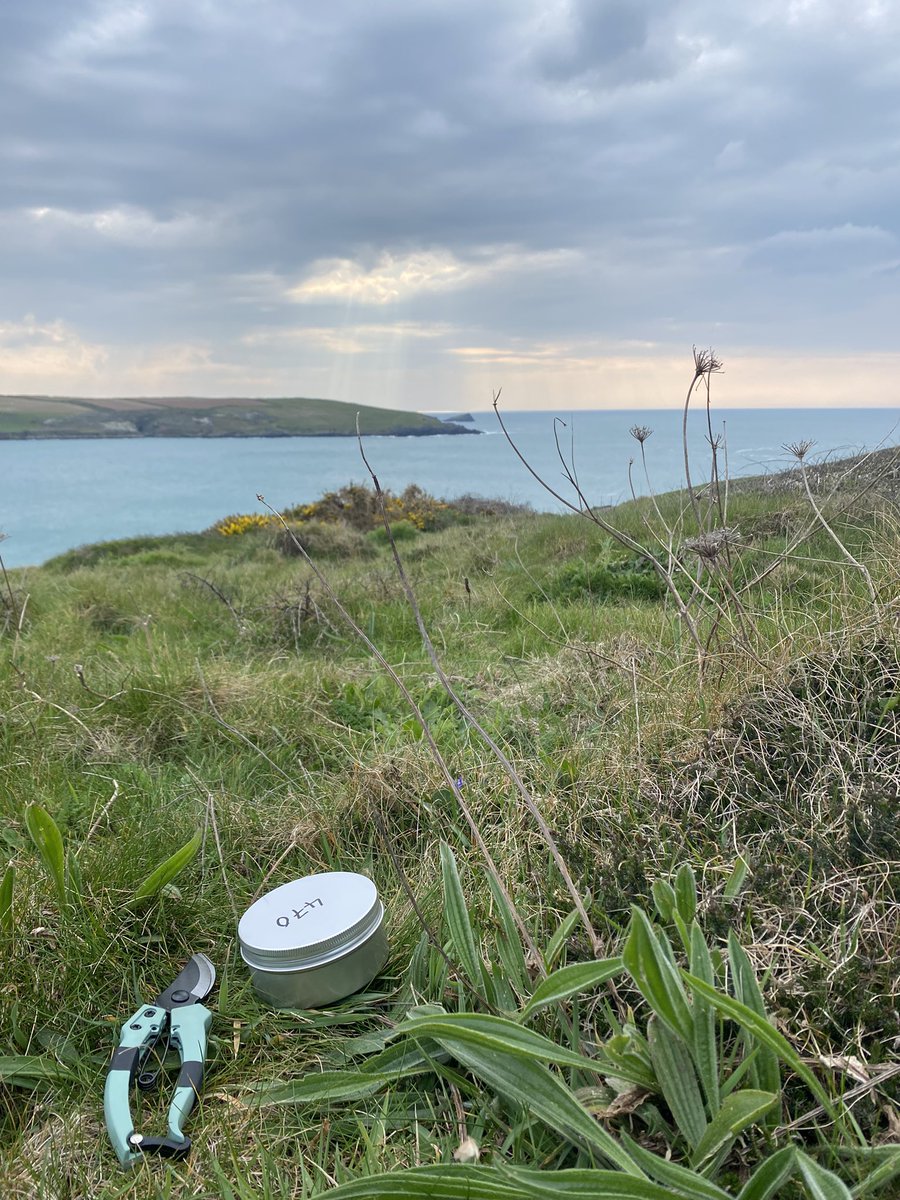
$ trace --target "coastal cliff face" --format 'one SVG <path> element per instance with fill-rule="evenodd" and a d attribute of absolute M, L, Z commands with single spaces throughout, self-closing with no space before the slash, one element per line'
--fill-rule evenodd
<path fill-rule="evenodd" d="M 358 432 L 367 436 L 420 436 L 470 434 L 477 430 L 422 414 L 328 400 L 297 397 L 272 399 L 140 398 L 95 399 L 35 396 L 0 396 L 0 439 L 51 439 L 181 437 L 201 438 L 230 437 L 353 436 Z"/>

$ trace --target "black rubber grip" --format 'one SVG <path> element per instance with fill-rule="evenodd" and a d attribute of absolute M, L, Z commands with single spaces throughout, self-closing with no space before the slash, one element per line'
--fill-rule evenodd
<path fill-rule="evenodd" d="M 202 1088 L 204 1076 L 204 1066 L 203 1061 L 189 1060 L 182 1063 L 176 1083 L 176 1088 L 191 1087 L 198 1096 Z"/>

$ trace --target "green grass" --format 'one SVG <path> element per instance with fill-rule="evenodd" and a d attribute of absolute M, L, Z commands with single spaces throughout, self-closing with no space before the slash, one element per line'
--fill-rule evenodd
<path fill-rule="evenodd" d="M 12 594 L 0 592 L 0 869 L 15 864 L 11 914 L 0 908 L 0 1060 L 38 1056 L 55 1077 L 38 1087 L 0 1081 L 1 1192 L 5 1196 L 253 1197 L 318 1195 L 335 1182 L 362 1181 L 393 1169 L 451 1161 L 461 1122 L 481 1146 L 484 1168 L 582 1169 L 602 1160 L 531 1111 L 514 1089 L 439 1024 L 429 1033 L 451 1045 L 450 1058 L 357 1099 L 302 1098 L 321 1072 L 364 1066 L 421 1004 L 471 1014 L 486 1000 L 507 1017 L 526 1006 L 537 979 L 449 789 L 399 691 L 350 630 L 318 577 L 268 529 L 227 538 L 211 533 L 90 546 L 10 575 Z M 822 530 L 746 598 L 748 639 L 721 627 L 703 675 L 673 607 L 641 564 L 583 519 L 522 513 L 458 518 L 434 533 L 405 526 L 398 547 L 444 669 L 537 799 L 608 955 L 623 953 L 635 903 L 657 919 L 682 967 L 691 965 L 661 882 L 690 866 L 698 889 L 697 923 L 719 988 L 734 988 L 741 942 L 757 970 L 768 1010 L 831 1102 L 855 1081 L 819 1056 L 856 1056 L 874 1073 L 895 1061 L 897 928 L 900 649 L 895 613 L 897 532 L 879 509 L 858 507 L 836 527 L 874 574 L 885 607 L 875 616 L 861 578 Z M 311 546 L 336 594 L 415 695 L 532 938 L 551 967 L 588 961 L 594 952 L 548 849 L 498 761 L 445 694 L 426 655 L 383 535 L 310 522 Z M 377 881 L 390 917 L 391 959 L 370 992 L 321 1013 L 273 1013 L 256 1000 L 236 948 L 236 919 L 262 888 L 328 868 L 365 871 Z M 195 1149 L 185 1165 L 152 1164 L 123 1177 L 102 1134 L 104 1070 L 121 1022 L 198 950 L 220 970 L 205 1098 L 190 1124 Z M 860 1098 L 830 1126 L 812 1120 L 791 1136 L 773 1133 L 817 1103 L 801 1072 L 782 1064 L 775 1118 L 761 1116 L 726 1147 L 715 1177 L 732 1194 L 761 1159 L 792 1143 L 850 1182 L 861 1179 L 889 1128 L 896 1076 Z M 534 1029 L 574 1052 L 600 1043 L 648 1056 L 656 1003 L 635 957 L 614 998 L 602 987 L 540 1011 Z M 765 565 L 809 514 L 798 500 L 749 492 L 735 496 L 729 522 L 742 530 L 736 580 Z M 695 1128 L 667 1087 L 654 1085 L 601 1127 L 686 1165 Z M 35 803 L 52 816 L 64 843 L 64 896 L 31 839 L 24 814 Z M 156 899 L 134 904 L 135 889 L 199 830 L 200 853 Z M 724 1082 L 750 1054 L 743 1089 L 765 1059 L 723 1019 L 715 1025 Z M 601 1110 L 613 1099 L 607 1077 L 571 1063 L 542 1068 Z M 453 971 L 423 936 L 403 876 L 455 965 Z M 636 539 L 648 538 L 644 500 L 614 514 Z M 301 1102 L 260 1105 L 258 1092 L 280 1083 L 295 1090 Z M 450 906 L 448 852 L 458 867 L 462 901 Z M 146 1123 L 159 1122 L 165 1096 L 145 1099 Z M 676 513 L 681 497 L 663 497 L 663 512 Z M 472 942 L 458 925 L 467 911 Z"/>

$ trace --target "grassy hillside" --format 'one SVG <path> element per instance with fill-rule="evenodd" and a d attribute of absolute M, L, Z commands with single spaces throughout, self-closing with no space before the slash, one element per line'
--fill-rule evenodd
<path fill-rule="evenodd" d="M 742 490 L 732 498 L 723 536 L 689 536 L 690 498 L 661 497 L 602 514 L 645 550 L 686 563 L 673 594 L 645 560 L 583 517 L 543 515 L 471 503 L 450 509 L 415 491 L 389 502 L 397 548 L 449 684 L 507 758 L 504 764 L 453 701 L 426 652 L 372 498 L 356 490 L 286 514 L 286 522 L 319 567 L 311 567 L 283 525 L 233 517 L 205 534 L 112 543 L 64 555 L 41 568 L 12 572 L 0 600 L 0 842 L 16 876 L 0 899 L 0 1193 L 10 1197 L 307 1197 L 321 1194 L 455 1196 L 619 1195 L 603 1172 L 614 1152 L 658 1180 L 636 1196 L 735 1196 L 762 1162 L 787 1196 L 896 1196 L 898 891 L 900 758 L 897 527 L 886 503 L 852 491 L 852 480 L 835 496 L 816 495 L 829 527 L 814 519 L 802 489 Z M 255 998 L 235 946 L 236 918 L 261 891 L 312 871 L 361 870 L 376 879 L 390 916 L 391 960 L 370 991 L 319 1013 L 272 1012 Z M 120 1023 L 196 950 L 209 954 L 220 971 L 204 1104 L 192 1118 L 193 1156 L 183 1164 L 150 1163 L 123 1177 L 103 1137 L 101 1100 L 105 1067 Z M 143 880 L 199 830 L 203 850 L 152 899 L 133 899 Z M 37 850 L 24 816 L 35 803 L 52 816 L 66 848 L 62 875 Z M 448 771 L 442 771 L 414 711 L 362 638 L 376 645 L 416 703 Z M 733 1009 L 716 1009 L 671 964 L 712 981 Z M 159 1126 L 167 1088 L 143 1100 L 143 1124 Z M 405 1191 L 388 1191 L 380 1173 L 410 1166 Z M 441 1013 L 482 1014 L 468 1033 Z M 580 919 L 559 862 L 563 859 L 588 922 Z M 609 984 L 591 960 L 615 958 Z M 534 991 L 547 971 L 553 981 L 548 1001 Z M 483 848 L 516 909 L 508 910 Z"/>
<path fill-rule="evenodd" d="M 421 414 L 314 398 L 292 397 L 265 399 L 175 397 L 92 399 L 64 397 L 21 396 L 0 396 L 0 438 L 327 436 L 350 436 L 356 433 L 358 414 L 361 433 L 369 435 L 417 435 L 466 433 L 472 430 Z"/>

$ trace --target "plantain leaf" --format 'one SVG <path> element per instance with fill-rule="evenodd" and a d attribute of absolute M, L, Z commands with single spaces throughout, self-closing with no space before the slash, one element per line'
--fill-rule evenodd
<path fill-rule="evenodd" d="M 11 862 L 7 867 L 0 885 L 0 933 L 12 934 L 14 926 L 13 901 L 15 874 L 15 866 Z"/>
<path fill-rule="evenodd" d="M 544 1007 L 567 999 L 576 994 L 593 990 L 625 969 L 621 957 L 606 958 L 607 959 L 576 963 L 560 968 L 545 978 L 536 988 L 521 1014 L 522 1019 L 526 1019 Z"/>
<path fill-rule="evenodd" d="M 734 1092 L 727 1096 L 697 1145 L 691 1160 L 693 1166 L 698 1166 L 731 1142 L 746 1128 L 755 1122 L 777 1102 L 779 1095 L 748 1089 Z"/>
<path fill-rule="evenodd" d="M 440 853 L 443 888 L 445 920 L 455 957 L 463 969 L 471 986 L 478 990 L 482 982 L 481 960 L 477 948 L 454 856 L 447 842 L 441 842 Z"/>
<path fill-rule="evenodd" d="M 787 1040 L 769 1021 L 744 1004 L 719 991 L 699 978 L 683 971 L 682 975 L 694 993 L 698 993 L 709 1001 L 721 1013 L 734 1021 L 766 1047 L 772 1050 L 779 1059 L 804 1080 L 812 1093 L 829 1115 L 834 1116 L 834 1107 L 828 1095 L 811 1070 L 807 1067 Z"/>
<path fill-rule="evenodd" d="M 24 815 L 25 825 L 43 863 L 55 886 L 59 903 L 62 907 L 66 902 L 65 857 L 63 840 L 57 824 L 49 813 L 38 804 L 28 804 Z"/>
<path fill-rule="evenodd" d="M 648 1039 L 652 1063 L 663 1095 L 681 1132 L 692 1148 L 697 1147 L 706 1134 L 707 1124 L 702 1097 L 697 1081 L 695 1069 L 687 1045 L 656 1017 L 652 1017 L 648 1023 Z"/>
<path fill-rule="evenodd" d="M 855 1200 L 880 1189 L 888 1182 L 900 1174 L 900 1147 L 895 1146 L 890 1148 L 888 1156 L 870 1171 L 866 1178 L 852 1188 L 851 1193 Z"/>
<path fill-rule="evenodd" d="M 795 1158 L 798 1171 L 811 1200 L 852 1200 L 850 1191 L 840 1178 L 803 1152 L 795 1149 Z"/>
<path fill-rule="evenodd" d="M 0 1082 L 7 1086 L 31 1089 L 71 1078 L 71 1072 L 56 1060 L 48 1056 L 15 1055 L 0 1057 Z"/>
<path fill-rule="evenodd" d="M 651 892 L 654 905 L 661 920 L 665 922 L 671 921 L 676 902 L 675 892 L 670 883 L 665 880 L 657 879 L 651 884 Z"/>
<path fill-rule="evenodd" d="M 689 863 L 684 863 L 680 868 L 675 878 L 674 889 L 676 900 L 676 910 L 687 928 L 695 918 L 697 907 L 697 894 L 696 877 Z"/>
<path fill-rule="evenodd" d="M 635 1176 L 642 1176 L 642 1172 L 614 1138 L 593 1119 L 571 1090 L 544 1065 L 544 1061 L 579 1064 L 583 1069 L 596 1069 L 592 1061 L 563 1048 L 514 1022 L 502 1018 L 463 1013 L 409 1020 L 398 1027 L 396 1033 L 408 1036 L 424 1036 L 435 1041 L 460 1063 L 511 1103 L 525 1106 L 526 1110 L 568 1139 L 596 1150 L 623 1170 Z"/>
<path fill-rule="evenodd" d="M 648 1175 L 669 1187 L 671 1196 L 683 1196 L 691 1200 L 731 1200 L 730 1196 L 714 1183 L 689 1168 L 655 1154 L 641 1146 L 622 1131 L 620 1136 L 623 1143 L 637 1164 L 643 1168 Z"/>
<path fill-rule="evenodd" d="M 693 1026 L 692 1016 L 682 982 L 671 955 L 662 948 L 646 915 L 638 907 L 633 907 L 629 931 L 622 957 L 625 965 L 641 993 L 654 1011 L 669 1028 L 686 1042 L 691 1039 Z"/>
<path fill-rule="evenodd" d="M 397 1078 L 392 1075 L 379 1075 L 357 1071 L 332 1071 L 306 1075 L 302 1078 L 282 1083 L 266 1084 L 250 1089 L 255 1099 L 261 1106 L 307 1104 L 361 1099 L 374 1095 Z"/>
<path fill-rule="evenodd" d="M 523 1190 L 521 1195 L 536 1199 L 546 1197 L 555 1200 L 654 1200 L 673 1200 L 673 1190 L 654 1181 L 605 1170 L 586 1168 L 572 1168 L 554 1171 L 547 1171 L 518 1167 L 500 1163 L 497 1167 L 501 1177 L 521 1184 Z M 727 1194 L 717 1190 L 715 1199 L 727 1198 Z"/>
<path fill-rule="evenodd" d="M 740 855 L 736 861 L 731 875 L 725 886 L 723 893 L 724 900 L 732 900 L 737 898 L 743 888 L 744 884 L 749 873 L 749 866 L 746 860 Z"/>
<path fill-rule="evenodd" d="M 733 932 L 729 930 L 728 941 L 728 952 L 731 969 L 732 989 L 736 998 L 768 1022 L 764 999 L 760 990 L 752 964 Z M 757 1077 L 763 1090 L 770 1091 L 780 1091 L 781 1080 L 777 1057 L 772 1050 L 765 1047 L 759 1047 L 756 1064 Z"/>
<path fill-rule="evenodd" d="M 198 852 L 202 841 L 202 833 L 198 830 L 193 837 L 170 857 L 158 865 L 132 895 L 132 903 L 140 902 L 154 897 L 182 871 L 194 858 Z"/>
<path fill-rule="evenodd" d="M 796 1156 L 792 1145 L 777 1151 L 757 1168 L 739 1193 L 738 1200 L 770 1200 L 796 1172 Z"/>
<path fill-rule="evenodd" d="M 328 1190 L 329 1200 L 432 1200 L 439 1196 L 443 1200 L 524 1200 L 527 1194 L 519 1187 L 506 1181 L 492 1168 L 473 1165 L 460 1164 L 417 1167 L 353 1180 Z"/>
<path fill-rule="evenodd" d="M 544 953 L 544 963 L 547 970 L 551 970 L 557 959 L 561 956 L 565 943 L 580 919 L 580 915 L 577 909 L 573 909 L 562 921 L 551 938 Z"/>
<path fill-rule="evenodd" d="M 695 993 L 692 997 L 693 1025 L 692 1046 L 694 1060 L 707 1103 L 708 1114 L 712 1117 L 719 1111 L 720 1101 L 718 1049 L 716 1034 L 716 1013 L 706 999 Z M 714 972 L 708 947 L 699 925 L 694 921 L 690 933 L 690 971 L 712 986 L 714 980 Z"/>
<path fill-rule="evenodd" d="M 492 874 L 488 872 L 487 876 L 489 885 L 499 918 L 501 929 L 497 939 L 497 951 L 508 983 L 520 996 L 526 995 L 530 989 L 530 980 L 528 975 L 527 964 L 519 930 L 510 905 Z"/>

